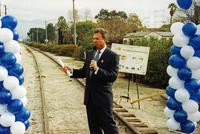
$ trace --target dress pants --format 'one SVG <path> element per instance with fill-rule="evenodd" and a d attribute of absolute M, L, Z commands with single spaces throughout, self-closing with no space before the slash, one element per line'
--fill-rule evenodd
<path fill-rule="evenodd" d="M 92 101 L 90 97 L 88 104 L 86 106 L 88 121 L 89 126 L 90 134 L 103 134 L 104 131 L 104 134 L 119 134 L 118 129 L 114 120 L 113 117 L 112 107 L 108 108 L 109 107 L 98 106 L 92 103 Z"/>

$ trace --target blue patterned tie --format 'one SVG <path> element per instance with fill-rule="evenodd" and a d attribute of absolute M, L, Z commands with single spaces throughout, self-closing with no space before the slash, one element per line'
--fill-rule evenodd
<path fill-rule="evenodd" d="M 97 62 L 98 62 L 101 51 L 98 50 L 94 60 Z"/>

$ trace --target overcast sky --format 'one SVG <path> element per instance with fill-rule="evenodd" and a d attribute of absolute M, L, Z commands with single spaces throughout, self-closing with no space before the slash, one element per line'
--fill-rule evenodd
<path fill-rule="evenodd" d="M 66 16 L 68 11 L 73 9 L 72 8 L 72 0 L 0 0 L 4 5 L 4 3 L 7 5 L 8 9 L 8 14 L 15 16 L 16 18 L 23 19 L 31 20 L 38 19 L 48 19 L 57 18 L 62 15 Z M 84 10 L 85 9 L 90 9 L 92 13 L 93 16 L 97 14 L 101 8 L 108 9 L 109 11 L 114 10 L 120 11 L 118 10 L 124 11 L 127 13 L 135 13 L 141 17 L 147 15 L 149 12 L 157 10 L 161 10 L 163 9 L 167 10 L 168 6 L 168 4 L 172 2 L 176 2 L 176 0 L 75 0 L 75 8 L 80 12 Z M 3 7 L 2 10 L 4 10 Z"/>

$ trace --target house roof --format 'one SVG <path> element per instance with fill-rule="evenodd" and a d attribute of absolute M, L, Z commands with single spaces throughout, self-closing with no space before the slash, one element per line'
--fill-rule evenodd
<path fill-rule="evenodd" d="M 125 38 L 132 37 L 143 37 L 151 33 L 155 33 L 158 34 L 163 37 L 171 37 L 174 35 L 170 32 L 137 32 L 135 33 L 129 33 L 125 35 Z"/>
<path fill-rule="evenodd" d="M 149 34 L 150 33 L 152 32 L 137 32 L 135 33 L 129 33 L 124 36 L 127 37 L 142 37 Z"/>
<path fill-rule="evenodd" d="M 174 35 L 170 32 L 154 32 L 164 37 L 172 37 Z"/>

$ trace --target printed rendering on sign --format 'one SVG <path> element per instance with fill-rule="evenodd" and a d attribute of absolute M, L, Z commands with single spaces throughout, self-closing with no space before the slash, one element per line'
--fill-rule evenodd
<path fill-rule="evenodd" d="M 147 67 L 149 54 L 150 47 L 136 46 L 127 45 L 121 44 L 117 44 L 113 43 L 111 49 L 118 54 L 120 58 L 119 69 L 120 72 L 135 74 L 144 75 L 146 74 Z"/>

